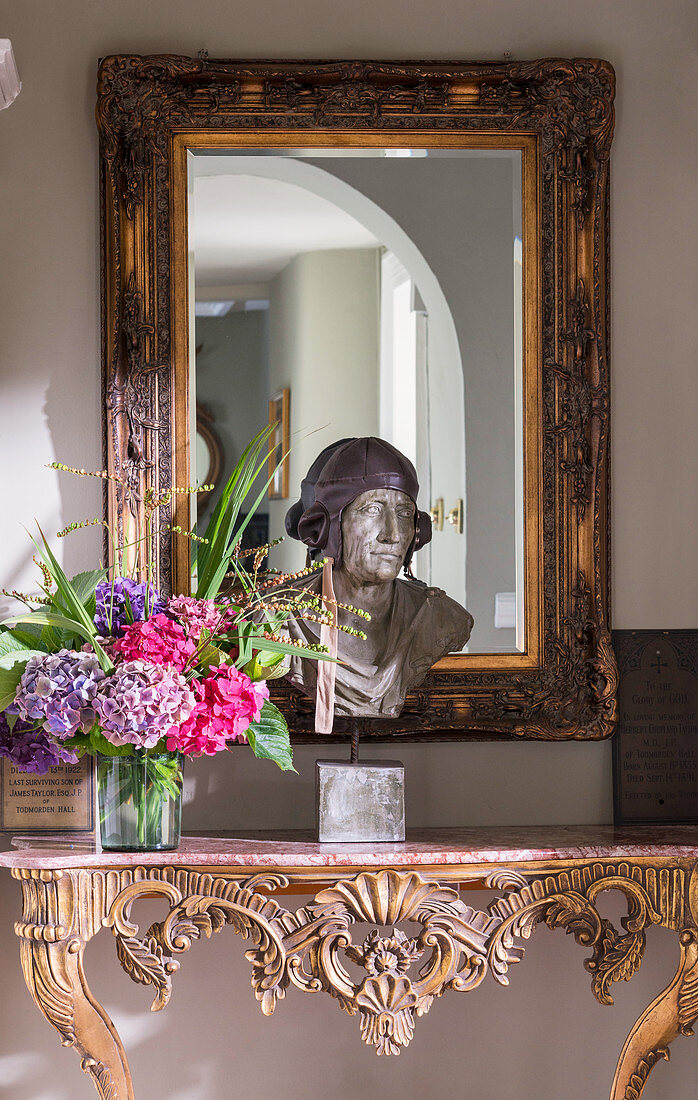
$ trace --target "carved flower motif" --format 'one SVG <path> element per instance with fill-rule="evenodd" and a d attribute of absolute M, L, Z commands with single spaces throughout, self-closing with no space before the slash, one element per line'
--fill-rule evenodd
<path fill-rule="evenodd" d="M 391 938 L 380 937 L 379 930 L 375 929 L 367 936 L 363 946 L 363 964 L 370 974 L 377 976 L 386 973 L 400 974 L 406 972 L 409 967 L 421 954 L 414 939 L 408 940 L 405 934 L 398 929 L 394 929 Z"/>

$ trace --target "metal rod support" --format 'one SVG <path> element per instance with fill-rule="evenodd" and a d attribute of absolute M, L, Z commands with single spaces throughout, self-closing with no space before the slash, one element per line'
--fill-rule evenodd
<path fill-rule="evenodd" d="M 352 729 L 351 740 L 351 755 L 350 762 L 355 765 L 359 760 L 359 748 L 360 728 L 358 724 Z"/>

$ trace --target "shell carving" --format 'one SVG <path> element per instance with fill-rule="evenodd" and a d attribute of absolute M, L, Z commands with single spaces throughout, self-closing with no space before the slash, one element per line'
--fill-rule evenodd
<path fill-rule="evenodd" d="M 245 956 L 252 965 L 252 986 L 265 1014 L 270 1015 L 291 984 L 305 992 L 327 992 L 350 1016 L 358 1013 L 362 1038 L 380 1054 L 397 1055 L 412 1039 L 416 1019 L 428 1012 L 434 1000 L 448 990 L 463 992 L 476 988 L 489 973 L 499 984 L 507 984 L 509 967 L 524 956 L 515 939 L 528 938 L 536 925 L 544 921 L 551 929 L 562 927 L 594 952 L 587 962 L 596 998 L 608 1004 L 610 982 L 631 977 L 643 953 L 645 927 L 660 920 L 640 882 L 601 869 L 584 890 L 573 890 L 562 874 L 528 884 L 521 874 L 503 868 L 487 878 L 488 884 L 509 891 L 482 912 L 465 905 L 455 889 L 421 877 L 416 871 L 381 870 L 375 873 L 363 872 L 319 892 L 312 903 L 293 912 L 283 909 L 266 891 L 285 884 L 285 879 L 254 877 L 241 881 L 189 871 L 186 892 L 166 881 L 155 882 L 139 878 L 116 896 L 105 923 L 113 928 L 121 963 L 135 981 L 153 985 L 159 994 L 153 1008 L 164 1007 L 177 963 L 174 956 L 188 950 L 194 940 L 229 925 L 250 944 Z M 130 917 L 132 904 L 138 897 L 160 894 L 171 906 L 163 922 L 152 925 L 141 939 Z M 628 900 L 629 914 L 623 921 L 625 935 L 621 935 L 595 910 L 595 897 L 604 889 L 620 890 Z M 694 975 L 684 988 L 684 1013 L 687 1029 L 695 1014 Z M 352 941 L 352 925 L 365 922 L 375 926 L 360 944 Z M 397 924 L 410 921 L 418 927 L 412 939 Z M 365 971 L 356 978 L 348 969 L 347 961 Z"/>
<path fill-rule="evenodd" d="M 393 870 L 385 870 L 376 874 L 362 873 L 352 880 L 340 883 L 318 894 L 312 907 L 313 911 L 320 911 L 325 914 L 347 912 L 355 919 L 386 926 L 401 920 L 415 919 L 418 913 L 442 911 L 461 904 L 458 893 L 452 889 L 426 882 L 415 872 L 405 875 Z"/>

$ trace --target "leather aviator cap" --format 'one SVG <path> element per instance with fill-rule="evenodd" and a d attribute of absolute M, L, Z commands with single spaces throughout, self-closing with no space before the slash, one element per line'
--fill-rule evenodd
<path fill-rule="evenodd" d="M 331 557 L 336 565 L 341 563 L 342 550 L 341 519 L 344 508 L 366 491 L 383 488 L 404 492 L 416 506 L 419 488 L 416 471 L 410 460 L 388 442 L 376 437 L 362 437 L 335 444 L 322 453 L 331 452 L 315 481 L 314 500 L 298 518 L 298 503 L 287 514 L 286 527 L 288 534 L 298 538 L 313 550 L 321 551 L 324 556 Z M 405 555 L 404 566 L 408 568 L 414 551 L 429 542 L 432 536 L 431 518 L 426 512 L 415 510 L 415 536 Z M 303 486 L 306 492 L 321 455 L 312 466 Z"/>

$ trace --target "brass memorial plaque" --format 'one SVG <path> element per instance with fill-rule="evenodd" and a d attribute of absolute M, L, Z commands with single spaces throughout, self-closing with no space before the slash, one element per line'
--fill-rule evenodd
<path fill-rule="evenodd" d="M 619 723 L 613 743 L 614 798 L 614 819 L 617 824 L 644 823 L 698 823 L 698 630 L 638 631 L 619 630 L 612 633 L 619 671 L 618 705 Z"/>
<path fill-rule="evenodd" d="M 92 764 L 92 757 L 86 757 L 75 764 L 63 764 L 52 767 L 44 776 L 22 771 L 4 759 L 0 761 L 0 830 L 25 833 L 64 832 L 90 832 L 94 826 L 94 810 Z"/>

